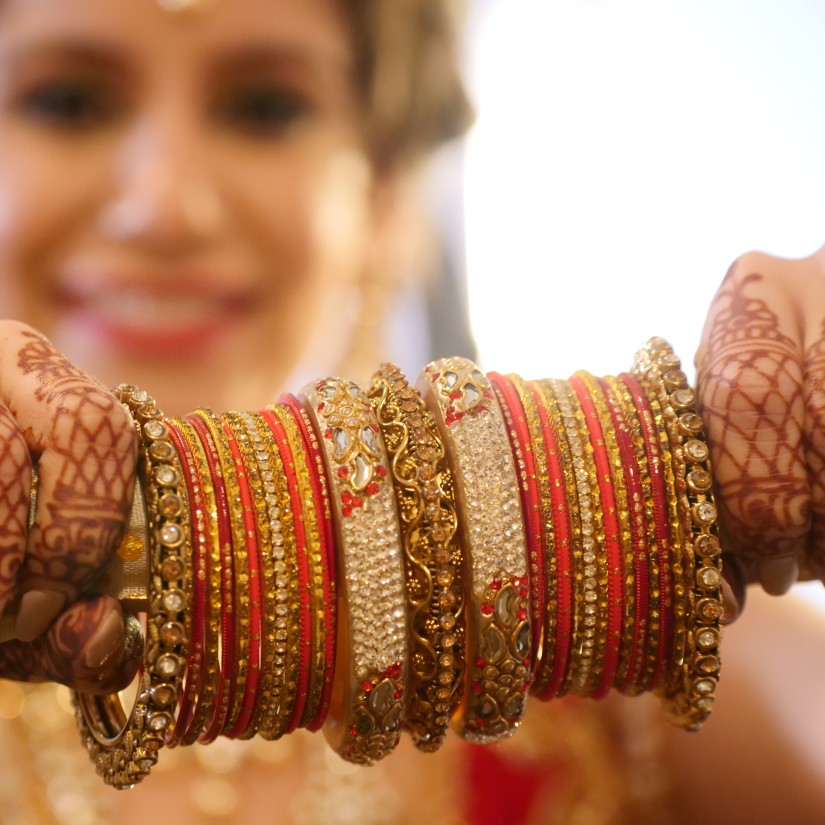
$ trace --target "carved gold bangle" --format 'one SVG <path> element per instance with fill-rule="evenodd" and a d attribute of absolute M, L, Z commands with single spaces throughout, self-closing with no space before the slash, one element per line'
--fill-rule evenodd
<path fill-rule="evenodd" d="M 144 656 L 135 703 L 127 718 L 116 694 L 102 697 L 75 693 L 74 698 L 82 740 L 105 782 L 119 788 L 131 787 L 145 777 L 156 763 L 167 733 L 172 727 L 185 669 L 188 643 L 185 624 L 191 586 L 191 548 L 188 510 L 181 467 L 167 428 L 150 395 L 129 385 L 121 385 L 115 389 L 115 396 L 131 412 L 140 440 L 138 474 L 145 493 L 152 571 Z"/>
<path fill-rule="evenodd" d="M 361 387 L 341 379 L 326 379 L 303 388 L 301 395 L 320 435 L 324 448 L 338 536 L 341 606 L 339 621 L 336 686 L 325 730 L 330 745 L 346 760 L 370 765 L 387 755 L 398 743 L 403 717 L 407 683 L 407 628 L 405 619 L 404 574 L 400 535 L 386 453 L 376 416 Z"/>
<path fill-rule="evenodd" d="M 432 753 L 442 745 L 451 719 L 462 697 L 465 636 L 462 582 L 462 553 L 457 534 L 457 518 L 452 478 L 437 427 L 420 396 L 397 367 L 386 363 L 373 378 L 369 396 L 377 415 L 388 453 L 402 532 L 406 578 L 406 598 L 410 636 L 410 683 L 405 723 L 419 749 Z"/>
<path fill-rule="evenodd" d="M 466 570 L 468 601 L 468 676 L 463 711 L 459 719 L 461 733 L 467 740 L 479 743 L 493 742 L 513 733 L 523 718 L 531 670 L 531 638 L 527 549 L 516 473 L 503 418 L 487 378 L 467 359 L 453 358 L 432 362 L 422 373 L 417 384 L 426 404 L 435 417 L 450 460 L 458 504 L 462 511 L 463 544 L 467 557 Z"/>

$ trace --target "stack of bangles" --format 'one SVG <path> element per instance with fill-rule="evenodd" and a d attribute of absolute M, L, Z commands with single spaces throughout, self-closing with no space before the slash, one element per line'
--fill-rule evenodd
<path fill-rule="evenodd" d="M 653 338 L 638 353 L 631 371 L 602 379 L 581 371 L 568 380 L 526 381 L 515 375 L 485 374 L 464 358 L 434 361 L 412 386 L 396 367 L 383 365 L 367 390 L 343 379 L 324 379 L 258 413 L 218 413 L 202 408 L 180 419 L 164 419 L 148 394 L 126 385 L 115 392 L 131 413 L 141 442 L 138 478 L 149 570 L 144 657 L 133 707 L 124 711 L 118 696 L 74 696 L 82 738 L 105 782 L 131 788 L 156 764 L 161 748 L 211 742 L 218 736 L 275 739 L 300 728 L 324 730 L 330 744 L 345 760 L 370 765 L 393 751 L 405 727 L 421 751 L 435 752 L 451 728 L 470 741 L 487 744 L 509 736 L 521 725 L 529 693 L 543 701 L 569 694 L 602 699 L 612 688 L 631 696 L 654 690 L 664 699 L 676 724 L 697 730 L 711 712 L 720 669 L 721 555 L 708 449 L 695 397 L 668 343 Z"/>

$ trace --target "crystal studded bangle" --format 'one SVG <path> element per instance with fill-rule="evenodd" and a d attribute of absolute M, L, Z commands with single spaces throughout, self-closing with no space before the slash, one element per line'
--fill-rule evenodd
<path fill-rule="evenodd" d="M 300 394 L 322 438 L 338 536 L 341 607 L 339 617 L 336 688 L 324 731 L 330 744 L 344 758 L 355 763 L 372 764 L 387 755 L 398 744 L 406 698 L 407 674 L 407 628 L 405 618 L 404 574 L 400 532 L 391 481 L 388 477 L 387 458 L 377 419 L 361 387 L 341 379 L 327 379 L 306 386 Z"/>
<path fill-rule="evenodd" d="M 375 409 L 387 449 L 402 532 L 406 578 L 406 599 L 410 636 L 410 682 L 405 723 L 419 749 L 433 753 L 443 742 L 451 719 L 462 697 L 465 637 L 461 547 L 457 534 L 458 525 L 452 479 L 437 427 L 416 389 L 410 386 L 402 372 L 396 366 L 385 364 L 373 378 L 369 395 Z"/>
<path fill-rule="evenodd" d="M 523 719 L 531 671 L 531 639 L 527 550 L 516 473 L 504 421 L 488 379 L 468 359 L 450 358 L 430 363 L 419 377 L 418 388 L 436 420 L 451 463 L 458 505 L 462 513 L 463 544 L 467 557 L 466 571 L 468 602 L 468 670 L 467 689 L 459 720 L 461 734 L 471 742 L 490 743 L 512 734 Z"/>
<path fill-rule="evenodd" d="M 119 788 L 131 787 L 144 778 L 156 763 L 168 731 L 172 728 L 186 663 L 188 642 L 185 624 L 191 586 L 189 516 L 181 468 L 166 425 L 149 394 L 128 385 L 121 385 L 114 390 L 116 398 L 131 412 L 140 440 L 138 476 L 145 494 L 152 570 L 143 662 L 136 699 L 130 714 L 125 716 L 117 695 L 101 696 L 74 693 L 82 739 L 105 782 Z"/>
<path fill-rule="evenodd" d="M 634 364 L 634 372 L 654 388 L 661 400 L 680 488 L 684 490 L 682 500 L 682 528 L 687 540 L 684 559 L 685 579 L 691 582 L 686 594 L 689 607 L 684 659 L 677 663 L 665 689 L 671 715 L 676 723 L 692 731 L 700 728 L 711 712 L 720 669 L 721 619 L 724 611 L 721 593 L 721 549 L 718 536 L 717 511 L 712 492 L 712 472 L 709 451 L 703 437 L 703 422 L 697 410 L 695 396 L 688 384 L 678 358 L 666 341 L 654 337 L 638 352 Z"/>

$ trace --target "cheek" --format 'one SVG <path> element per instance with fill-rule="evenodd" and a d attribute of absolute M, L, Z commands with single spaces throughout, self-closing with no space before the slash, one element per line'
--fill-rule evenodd
<path fill-rule="evenodd" d="M 0 310 L 47 327 L 49 310 L 45 302 L 55 261 L 61 249 L 68 246 L 84 211 L 84 193 L 101 177 L 74 158 L 67 158 L 48 144 L 35 140 L 13 140 L 3 135 L 0 126 Z"/>

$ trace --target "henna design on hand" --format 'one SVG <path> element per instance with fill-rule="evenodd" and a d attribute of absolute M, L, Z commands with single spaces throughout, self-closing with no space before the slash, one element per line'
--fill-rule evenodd
<path fill-rule="evenodd" d="M 136 445 L 135 433 L 126 413 L 113 395 L 58 353 L 46 339 L 31 330 L 21 333 L 25 342 L 18 354 L 17 364 L 22 374 L 33 378 L 36 384 L 34 398 L 46 406 L 51 419 L 40 460 L 40 491 L 38 497 L 36 525 L 32 528 L 26 565 L 27 575 L 71 583 L 83 589 L 95 579 L 101 565 L 115 548 L 125 523 L 135 463 Z"/>
<path fill-rule="evenodd" d="M 819 338 L 806 349 L 804 360 L 806 378 L 805 389 L 805 409 L 806 413 L 805 442 L 809 484 L 811 493 L 813 520 L 808 549 L 808 560 L 812 574 L 821 579 L 825 578 L 825 321 L 822 321 Z"/>
<path fill-rule="evenodd" d="M 14 594 L 19 570 L 23 562 L 26 544 L 28 511 L 30 502 L 31 462 L 27 446 L 11 414 L 4 408 L 0 407 L 0 615 Z"/>
<path fill-rule="evenodd" d="M 697 378 L 703 412 L 714 459 L 724 527 L 740 558 L 748 567 L 763 558 L 802 554 L 811 523 L 811 508 L 806 469 L 802 453 L 804 410 L 802 357 L 799 345 L 781 329 L 779 318 L 763 298 L 752 295 L 752 290 L 764 277 L 752 271 L 741 275 L 735 265 L 715 299 L 711 324 Z"/>

